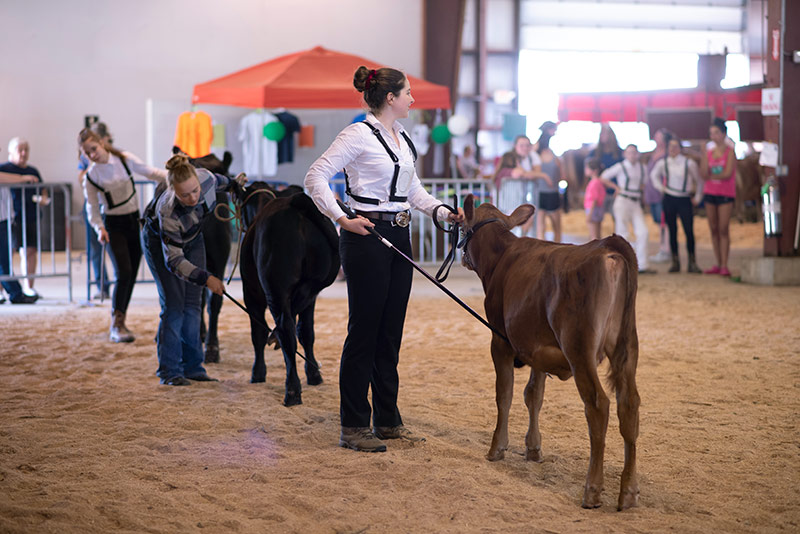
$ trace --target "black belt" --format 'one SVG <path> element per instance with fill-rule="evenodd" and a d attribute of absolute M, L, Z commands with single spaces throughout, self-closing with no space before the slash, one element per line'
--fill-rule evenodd
<path fill-rule="evenodd" d="M 640 201 L 640 197 L 637 197 L 629 195 L 623 193 L 619 193 L 619 196 L 621 196 L 628 199 L 636 201 Z"/>
<path fill-rule="evenodd" d="M 397 212 L 367 211 L 355 210 L 357 214 L 369 219 L 377 221 L 391 222 L 394 225 L 404 227 L 408 226 L 410 219 L 410 214 L 409 210 Z"/>

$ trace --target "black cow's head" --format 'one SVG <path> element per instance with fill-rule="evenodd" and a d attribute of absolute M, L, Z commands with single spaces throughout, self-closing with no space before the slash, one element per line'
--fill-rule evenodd
<path fill-rule="evenodd" d="M 193 166 L 206 169 L 214 173 L 229 176 L 229 169 L 232 162 L 232 154 L 226 150 L 221 161 L 215 154 L 210 154 L 197 158 L 189 158 L 189 161 Z M 181 149 L 174 145 L 172 151 L 175 154 L 182 153 Z"/>

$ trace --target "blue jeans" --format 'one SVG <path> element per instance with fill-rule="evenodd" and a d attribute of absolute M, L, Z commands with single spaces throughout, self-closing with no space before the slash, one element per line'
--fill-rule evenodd
<path fill-rule="evenodd" d="M 10 275 L 10 264 L 9 249 L 8 232 L 9 220 L 0 221 L 0 275 Z M 21 286 L 16 280 L 11 280 L 0 283 L 8 294 L 9 298 L 13 301 L 19 298 L 23 293 Z"/>
<path fill-rule="evenodd" d="M 200 335 L 201 301 L 201 293 L 204 288 L 179 278 L 168 270 L 165 263 L 159 234 L 150 229 L 147 223 L 142 231 L 142 246 L 146 262 L 154 278 L 158 292 L 161 309 L 159 326 L 156 340 L 159 366 L 156 373 L 163 381 L 177 376 L 192 377 L 206 372 L 203 366 L 204 357 Z M 205 268 L 205 249 L 202 234 L 183 246 L 184 254 L 187 260 L 199 267 Z"/>

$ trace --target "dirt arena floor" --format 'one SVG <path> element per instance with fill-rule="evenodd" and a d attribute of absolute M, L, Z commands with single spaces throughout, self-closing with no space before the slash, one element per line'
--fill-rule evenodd
<path fill-rule="evenodd" d="M 641 398 L 638 467 L 641 491 L 640 507 L 623 512 L 615 511 L 624 454 L 613 402 L 606 449 L 604 506 L 594 511 L 579 508 L 589 455 L 586 421 L 573 381 L 548 380 L 541 422 L 544 463 L 525 462 L 523 449 L 528 415 L 521 395 L 529 373 L 518 369 L 511 417 L 510 448 L 503 461 L 491 463 L 485 459 L 495 422 L 494 374 L 489 353 L 489 331 L 422 278 L 415 279 L 401 355 L 400 408 L 407 425 L 428 438 L 422 445 L 390 442 L 386 454 L 365 454 L 338 448 L 338 362 L 346 325 L 347 308 L 342 282 L 326 291 L 317 303 L 316 350 L 326 383 L 303 389 L 303 406 L 282 407 L 284 368 L 280 352 L 269 352 L 267 384 L 250 384 L 251 349 L 247 317 L 233 305 L 224 305 L 221 321 L 222 363 L 207 366 L 222 381 L 175 388 L 158 385 L 153 339 L 159 310 L 151 289 L 137 287 L 128 322 L 139 338 L 130 346 L 107 343 L 108 305 L 89 307 L 60 303 L 21 307 L 1 306 L 0 321 L 0 533 L 217 533 L 415 533 L 419 532 L 652 533 L 800 532 L 800 287 L 756 287 L 717 277 L 667 273 L 659 264 L 660 274 L 640 277 L 637 311 L 640 352 L 638 382 Z M 734 275 L 743 257 L 760 255 L 760 226 L 734 224 Z M 459 269 L 447 283 L 472 306 L 482 312 L 481 289 L 474 274 Z M 705 219 L 697 219 L 701 267 L 711 264 Z M 581 214 L 569 214 L 566 231 L 585 236 Z"/>

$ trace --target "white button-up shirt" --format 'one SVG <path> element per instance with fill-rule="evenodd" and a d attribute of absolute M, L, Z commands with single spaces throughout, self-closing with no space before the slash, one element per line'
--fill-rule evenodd
<path fill-rule="evenodd" d="M 644 166 L 640 161 L 635 164 L 631 164 L 628 160 L 624 160 L 615 164 L 603 171 L 601 177 L 609 180 L 616 179 L 616 182 L 620 188 L 620 193 L 635 198 L 639 198 L 647 176 Z"/>
<path fill-rule="evenodd" d="M 657 161 L 650 174 L 651 182 L 658 191 L 674 197 L 691 197 L 693 190 L 695 199 L 698 203 L 702 198 L 702 183 L 697 165 L 694 161 L 681 154 L 673 158 L 668 156 Z M 666 183 L 663 182 L 666 175 Z"/>
<path fill-rule="evenodd" d="M 347 174 L 350 189 L 353 195 L 380 200 L 378 205 L 361 203 L 350 197 L 349 204 L 355 210 L 396 212 L 406 210 L 412 207 L 428 215 L 432 213 L 434 208 L 442 203 L 427 192 L 422 185 L 415 170 L 411 179 L 406 202 L 389 202 L 391 183 L 394 175 L 395 163 L 367 125 L 356 122 L 342 130 L 325 153 L 312 164 L 304 180 L 304 185 L 315 203 L 323 213 L 335 221 L 346 214 L 337 204 L 335 196 L 329 187 L 329 179 L 344 169 Z M 394 137 L 373 114 L 369 113 L 365 119 L 379 130 L 384 140 L 399 160 L 398 165 L 414 167 L 414 158 L 411 149 L 401 134 L 404 130 L 400 122 L 393 123 L 393 130 L 399 141 L 399 147 Z"/>
<path fill-rule="evenodd" d="M 86 200 L 87 217 L 97 233 L 104 227 L 101 214 L 112 215 L 125 215 L 139 211 L 138 193 L 133 195 L 127 202 L 113 208 L 108 207 L 104 193 L 84 178 L 84 193 Z M 92 181 L 107 190 L 121 190 L 130 185 L 130 178 L 120 159 L 113 154 L 109 153 L 108 163 L 92 163 L 87 170 Z M 128 152 L 123 152 L 128 167 L 131 172 L 159 182 L 166 180 L 167 173 L 165 169 L 158 169 L 145 164 L 136 156 Z"/>

